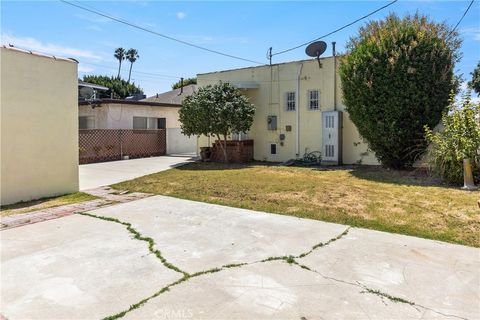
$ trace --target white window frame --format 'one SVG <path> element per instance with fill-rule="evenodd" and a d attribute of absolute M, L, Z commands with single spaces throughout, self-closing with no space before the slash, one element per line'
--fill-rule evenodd
<path fill-rule="evenodd" d="M 294 91 L 290 91 L 285 93 L 285 110 L 288 111 L 296 111 L 296 92 Z"/>
<path fill-rule="evenodd" d="M 142 130 L 147 129 L 151 130 L 154 129 L 158 129 L 158 119 L 160 118 L 153 117 L 135 116 L 133 116 L 132 121 L 132 128 L 136 130 Z M 135 118 L 144 120 L 145 122 L 146 127 L 139 128 L 135 128 L 134 123 L 135 125 Z"/>
<path fill-rule="evenodd" d="M 307 106 L 308 110 L 312 111 L 316 111 L 320 110 L 320 90 L 317 89 L 307 90 Z M 311 95 L 315 93 L 316 93 L 316 98 Z"/>

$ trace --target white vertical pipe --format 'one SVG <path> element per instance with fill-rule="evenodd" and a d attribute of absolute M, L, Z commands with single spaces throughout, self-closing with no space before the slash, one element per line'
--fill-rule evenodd
<path fill-rule="evenodd" d="M 303 66 L 303 63 L 299 63 L 297 66 L 297 73 L 296 94 L 295 99 L 296 121 L 296 156 L 298 157 L 300 154 L 300 82 L 301 74 Z"/>

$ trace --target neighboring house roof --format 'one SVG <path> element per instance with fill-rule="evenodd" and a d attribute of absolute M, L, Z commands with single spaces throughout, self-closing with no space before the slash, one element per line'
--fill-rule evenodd
<path fill-rule="evenodd" d="M 154 106 L 163 107 L 178 107 L 182 106 L 180 104 L 168 103 L 162 103 L 142 100 L 142 101 L 133 100 L 111 99 L 100 99 L 96 100 L 84 101 L 79 101 L 79 105 L 93 105 L 100 106 L 104 104 L 110 104 L 133 105 Z"/>
<path fill-rule="evenodd" d="M 86 87 L 99 90 L 103 90 L 106 91 L 110 89 L 107 87 L 95 84 L 86 82 L 79 80 L 78 82 L 78 86 L 81 87 Z"/>
<path fill-rule="evenodd" d="M 176 89 L 163 93 L 152 96 L 142 100 L 141 101 L 155 102 L 160 103 L 178 104 L 179 106 L 183 102 L 184 98 L 192 94 L 196 91 L 197 85 L 195 84 L 185 85 L 183 88 Z"/>

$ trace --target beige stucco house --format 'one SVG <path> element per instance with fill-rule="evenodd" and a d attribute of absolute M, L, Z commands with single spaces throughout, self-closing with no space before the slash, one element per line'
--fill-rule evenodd
<path fill-rule="evenodd" d="M 254 160 L 282 162 L 303 156 L 306 152 L 321 151 L 324 162 L 333 163 L 354 164 L 358 163 L 375 165 L 379 163 L 374 154 L 368 151 L 367 145 L 361 139 L 356 128 L 349 118 L 342 100 L 341 86 L 338 71 L 339 57 L 328 57 L 320 59 L 321 64 L 315 59 L 215 72 L 197 75 L 197 83 L 199 87 L 220 82 L 228 82 L 241 89 L 256 107 L 254 122 L 250 131 L 239 136 L 243 139 L 254 139 Z M 207 146 L 214 141 L 202 136 L 199 140 L 199 147 Z"/>
<path fill-rule="evenodd" d="M 146 100 L 122 100 L 106 99 L 91 101 L 79 101 L 79 129 L 166 129 L 166 140 L 167 154 L 191 154 L 196 153 L 197 145 L 197 138 L 184 136 L 181 132 L 178 112 L 181 105 L 178 101 L 174 101 L 164 102 L 158 99 L 152 101 L 147 98 Z"/>
<path fill-rule="evenodd" d="M 77 92 L 77 64 L 75 60 L 43 55 L 4 46 L 1 50 L 1 96 L 0 100 L 1 136 L 0 164 L 1 168 L 0 185 L 1 192 L 0 203 L 3 205 L 51 196 L 66 194 L 78 191 L 78 123 Z"/>

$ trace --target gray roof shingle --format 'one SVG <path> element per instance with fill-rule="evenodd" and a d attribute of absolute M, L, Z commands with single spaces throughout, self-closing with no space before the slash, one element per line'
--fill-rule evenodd
<path fill-rule="evenodd" d="M 180 88 L 176 89 L 163 93 L 152 96 L 140 101 L 151 102 L 161 103 L 176 104 L 181 104 L 184 98 L 190 95 L 195 91 L 196 91 L 197 85 L 193 84 L 183 86 L 183 93 Z"/>

